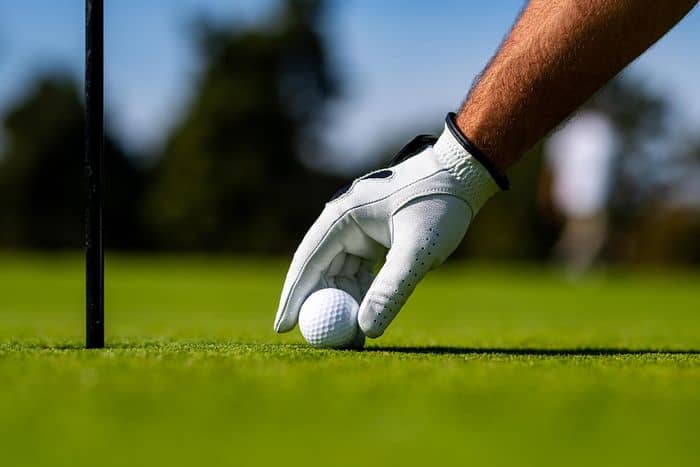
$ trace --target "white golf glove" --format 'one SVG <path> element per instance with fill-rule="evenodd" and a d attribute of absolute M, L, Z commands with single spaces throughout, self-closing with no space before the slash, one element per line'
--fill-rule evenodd
<path fill-rule="evenodd" d="M 295 253 L 284 284 L 274 326 L 276 332 L 287 332 L 296 325 L 301 305 L 313 291 L 328 287 L 344 289 L 360 303 L 358 318 L 360 329 L 370 338 L 381 336 L 427 272 L 442 263 L 458 246 L 472 220 L 487 199 L 501 187 L 507 189 L 508 182 L 459 131 L 454 122 L 454 114 L 448 114 L 445 129 L 438 139 L 424 135 L 416 138 L 397 155 L 389 168 L 378 170 L 357 179 L 347 188 L 334 196 L 305 236 Z M 375 277 L 375 268 L 383 259 L 384 263 Z"/>

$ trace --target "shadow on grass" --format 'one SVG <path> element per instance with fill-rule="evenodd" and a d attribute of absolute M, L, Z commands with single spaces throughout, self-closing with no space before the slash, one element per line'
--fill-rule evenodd
<path fill-rule="evenodd" d="M 543 356 L 613 356 L 659 354 L 679 354 L 696 355 L 700 354 L 700 350 L 694 349 L 656 349 L 644 348 L 640 349 L 592 347 L 574 348 L 520 348 L 478 347 L 434 346 L 423 347 L 417 346 L 399 346 L 395 347 L 389 346 L 369 347 L 365 350 L 369 352 L 380 352 L 414 354 L 455 355 L 465 355 L 469 354 L 484 355 L 490 355 Z"/>
<path fill-rule="evenodd" d="M 563 348 L 514 347 L 423 346 L 371 346 L 361 350 L 344 350 L 348 352 L 402 354 L 444 355 L 501 355 L 524 356 L 609 356 L 660 355 L 700 355 L 700 349 L 631 348 L 597 347 Z M 126 341 L 107 343 L 104 349 L 92 349 L 87 352 L 99 352 L 103 350 L 152 350 L 184 352 L 236 348 L 256 352 L 284 352 L 292 350 L 310 352 L 317 350 L 305 344 L 297 343 L 246 343 L 238 341 L 181 341 L 177 340 L 157 341 Z M 79 351 L 86 350 L 83 343 L 77 342 L 50 343 L 31 341 L 29 342 L 11 342 L 0 345 L 0 350 Z"/>
<path fill-rule="evenodd" d="M 235 348 L 240 349 L 266 351 L 282 351 L 294 349 L 299 350 L 308 350 L 313 348 L 305 344 L 299 343 L 265 343 L 243 342 L 235 340 L 228 340 L 173 339 L 171 340 L 130 340 L 106 342 L 104 348 L 87 349 L 84 343 L 79 341 L 62 342 L 20 341 L 0 342 L 0 350 L 66 351 L 78 351 L 97 352 L 115 350 L 155 350 L 184 352 Z"/>
<path fill-rule="evenodd" d="M 2 344 L 6 348 L 10 348 L 29 350 L 73 351 L 71 350 L 97 352 L 104 350 L 140 350 L 163 349 L 169 347 L 176 347 L 183 348 L 193 347 L 201 348 L 210 347 L 223 344 L 219 343 L 182 341 L 171 340 L 173 341 L 129 341 L 107 342 L 103 348 L 87 349 L 84 343 L 79 341 L 63 342 L 21 341 L 14 341 Z"/>

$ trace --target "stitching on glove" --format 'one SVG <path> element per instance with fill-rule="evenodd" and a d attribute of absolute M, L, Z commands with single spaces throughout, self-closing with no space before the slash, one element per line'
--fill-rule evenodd
<path fill-rule="evenodd" d="M 466 204 L 470 211 L 470 222 L 474 219 L 475 213 L 474 209 L 469 202 L 469 201 L 458 195 L 443 188 L 435 188 L 431 189 L 426 189 L 420 192 L 414 194 L 399 201 L 398 206 L 392 213 L 392 217 L 401 209 L 408 203 L 416 199 L 423 197 L 429 196 L 435 194 L 439 194 L 451 196 L 456 198 L 462 201 Z"/>
<path fill-rule="evenodd" d="M 359 205 L 352 207 L 342 213 L 344 214 L 348 211 L 358 207 L 362 207 L 371 204 L 375 202 L 382 201 L 404 190 L 405 189 L 430 178 L 439 173 L 446 172 L 446 169 L 442 168 L 434 171 L 419 179 L 415 180 L 396 191 L 392 192 L 381 198 Z M 358 178 L 354 180 L 346 192 L 340 195 L 339 197 L 329 200 L 326 205 L 334 204 L 340 200 L 343 200 L 353 192 L 355 185 L 362 180 Z M 378 179 L 378 181 L 387 181 L 392 180 L 395 174 L 392 174 L 392 176 L 384 179 Z"/>
<path fill-rule="evenodd" d="M 374 180 L 381 179 L 389 179 L 393 177 L 394 171 L 390 169 L 383 169 L 373 172 L 369 173 L 359 178 L 359 181 L 365 180 L 376 179 Z"/>

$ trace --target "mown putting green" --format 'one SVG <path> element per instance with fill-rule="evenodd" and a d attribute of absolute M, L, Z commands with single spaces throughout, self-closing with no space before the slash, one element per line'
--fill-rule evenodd
<path fill-rule="evenodd" d="M 431 274 L 384 337 L 362 352 L 314 350 L 305 345 L 297 331 L 280 337 L 272 333 L 272 321 L 287 262 L 267 259 L 107 257 L 107 350 L 83 351 L 83 270 L 80 256 L 2 255 L 0 261 L 0 432 L 2 465 L 82 466 L 98 456 L 101 465 L 484 465 L 700 465 L 700 274 L 677 272 L 636 273 L 606 272 L 577 283 L 566 282 L 553 273 L 523 266 L 450 265 Z"/>

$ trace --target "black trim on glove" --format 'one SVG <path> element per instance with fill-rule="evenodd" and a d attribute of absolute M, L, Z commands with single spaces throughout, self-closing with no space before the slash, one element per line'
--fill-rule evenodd
<path fill-rule="evenodd" d="M 430 146 L 433 146 L 436 142 L 438 138 L 430 135 L 418 135 L 401 149 L 390 162 L 389 167 L 394 166 L 418 154 Z"/>
<path fill-rule="evenodd" d="M 453 112 L 449 112 L 446 117 L 446 124 L 452 134 L 466 151 L 480 163 L 482 164 L 493 178 L 497 185 L 503 190 L 508 190 L 510 187 L 510 183 L 506 175 L 497 168 L 486 155 L 469 140 L 461 131 L 458 127 L 455 120 L 457 115 Z"/>
<path fill-rule="evenodd" d="M 434 145 L 438 138 L 430 135 L 418 135 L 401 149 L 392 159 L 389 164 L 388 169 L 418 154 L 427 148 Z M 372 172 L 359 178 L 361 180 L 375 178 L 386 178 L 392 174 L 391 170 L 381 170 Z M 348 182 L 335 192 L 329 201 L 332 201 L 344 194 L 351 187 L 353 182 Z"/>

